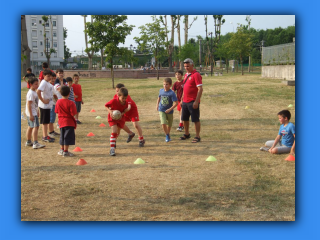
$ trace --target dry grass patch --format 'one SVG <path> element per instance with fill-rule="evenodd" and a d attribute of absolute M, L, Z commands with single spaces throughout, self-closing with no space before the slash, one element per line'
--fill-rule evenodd
<path fill-rule="evenodd" d="M 84 150 L 72 158 L 64 158 L 57 155 L 59 148 L 58 143 L 46 143 L 45 149 L 34 150 L 24 146 L 27 121 L 21 121 L 21 220 L 26 221 L 255 221 L 295 221 L 295 163 L 284 161 L 285 155 L 273 155 L 258 151 L 265 141 L 275 139 L 279 126 L 276 113 L 291 104 L 295 105 L 295 88 L 282 85 L 280 80 L 263 79 L 256 75 L 226 75 L 222 77 L 203 77 L 204 91 L 201 102 L 201 142 L 193 145 L 190 140 L 184 141 L 177 140 L 182 134 L 174 130 L 178 124 L 178 112 L 174 113 L 174 124 L 171 135 L 173 142 L 165 143 L 165 137 L 160 125 L 159 116 L 155 109 L 156 101 L 162 82 L 154 79 L 140 80 L 127 79 L 115 80 L 125 84 L 139 109 L 140 121 L 146 141 L 145 148 L 139 148 L 136 136 L 130 144 L 126 143 L 126 134 L 122 132 L 117 142 L 116 157 L 109 156 L 109 145 L 110 129 L 98 127 L 101 122 L 107 124 L 107 113 L 103 105 L 114 96 L 110 80 L 80 80 L 83 89 L 84 101 L 80 118 L 83 123 L 76 129 L 76 145 Z M 25 96 L 28 89 L 21 89 L 21 112 L 25 107 Z M 140 156 L 147 164 L 136 165 L 132 163 Z M 89 163 L 84 166 L 75 166 L 80 157 Z M 206 158 L 211 155 L 216 156 L 217 162 L 205 162 Z M 295 119 L 295 109 L 291 109 L 293 124 Z M 90 138 L 85 135 L 91 131 L 96 135 Z M 132 123 L 127 123 L 128 127 L 133 130 Z M 194 129 L 192 124 L 191 135 L 194 136 Z M 91 113 L 90 109 L 95 109 L 97 113 Z M 99 114 L 103 119 L 95 119 Z"/>

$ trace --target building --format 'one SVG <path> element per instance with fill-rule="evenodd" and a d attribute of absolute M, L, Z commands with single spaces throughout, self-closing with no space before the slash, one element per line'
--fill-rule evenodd
<path fill-rule="evenodd" d="M 45 26 L 43 26 L 44 22 L 42 18 L 43 15 L 25 15 L 26 26 L 27 32 L 28 45 L 31 50 L 30 57 L 31 67 L 35 73 L 40 67 L 42 63 L 47 61 L 45 53 L 45 47 L 46 41 L 49 48 L 55 49 L 56 52 L 51 54 L 50 61 L 50 67 L 54 69 L 61 67 L 64 61 L 64 50 L 63 27 L 63 15 L 45 15 L 49 18 Z M 44 39 L 44 34 L 46 34 L 46 39 Z"/>

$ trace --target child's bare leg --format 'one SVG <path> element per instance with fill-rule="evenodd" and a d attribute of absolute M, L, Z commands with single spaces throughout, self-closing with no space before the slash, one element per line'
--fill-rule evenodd
<path fill-rule="evenodd" d="M 30 140 L 31 142 L 31 138 L 32 134 L 34 128 L 32 128 L 28 126 L 26 133 L 26 137 L 28 142 Z"/>
<path fill-rule="evenodd" d="M 135 127 L 138 132 L 139 137 L 140 139 L 143 135 L 142 134 L 142 129 L 139 123 L 137 122 L 132 122 L 134 127 Z"/>
<path fill-rule="evenodd" d="M 128 133 L 128 134 L 132 134 L 133 133 L 126 125 L 126 123 L 122 129 Z M 119 127 L 119 129 L 120 129 L 120 128 Z"/>
<path fill-rule="evenodd" d="M 77 121 L 78 119 L 79 113 L 78 113 L 74 116 Z"/>
<path fill-rule="evenodd" d="M 70 145 L 64 145 L 64 152 L 68 152 L 69 146 Z"/>
<path fill-rule="evenodd" d="M 171 127 L 167 126 L 167 134 L 169 134 L 170 136 Z"/>
<path fill-rule="evenodd" d="M 47 137 L 48 135 L 48 131 L 47 133 L 48 129 L 48 124 L 42 124 L 42 129 L 43 137 Z"/>
<path fill-rule="evenodd" d="M 35 127 L 35 129 L 34 127 L 32 133 L 33 137 L 33 141 L 38 141 L 38 131 L 39 127 Z"/>
<path fill-rule="evenodd" d="M 49 131 L 50 133 L 54 131 L 54 127 L 53 123 L 49 123 Z"/>
<path fill-rule="evenodd" d="M 179 111 L 180 120 L 180 124 L 184 123 L 183 122 L 181 118 L 181 116 L 182 110 Z"/>
<path fill-rule="evenodd" d="M 166 135 L 170 133 L 168 133 L 168 128 L 166 124 L 162 124 L 162 127 Z"/>

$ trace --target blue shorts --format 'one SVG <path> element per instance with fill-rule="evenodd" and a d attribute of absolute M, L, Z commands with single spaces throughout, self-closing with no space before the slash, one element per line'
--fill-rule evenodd
<path fill-rule="evenodd" d="M 30 121 L 30 117 L 27 116 L 28 126 L 31 128 L 39 127 L 39 120 L 38 116 L 34 116 L 34 121 Z"/>
<path fill-rule="evenodd" d="M 55 106 L 56 105 L 53 105 L 50 111 L 50 123 L 54 123 L 56 119 Z"/>

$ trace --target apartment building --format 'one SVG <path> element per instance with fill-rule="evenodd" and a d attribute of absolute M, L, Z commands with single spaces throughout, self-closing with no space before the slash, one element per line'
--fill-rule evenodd
<path fill-rule="evenodd" d="M 41 66 L 42 62 L 46 62 L 47 60 L 45 52 L 45 43 L 50 48 L 54 48 L 56 52 L 51 54 L 50 63 L 50 67 L 57 68 L 63 65 L 64 57 L 64 51 L 63 28 L 63 15 L 45 15 L 49 18 L 45 26 L 43 26 L 44 22 L 42 18 L 43 15 L 25 15 L 26 26 L 27 32 L 28 45 L 31 51 L 30 54 L 30 61 L 32 69 L 37 70 Z M 44 34 L 47 36 L 44 39 Z"/>

